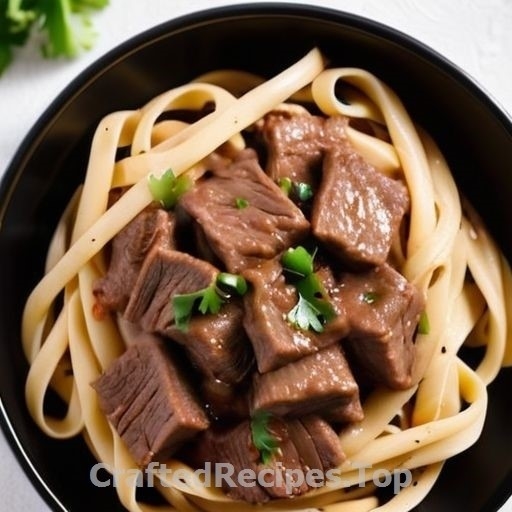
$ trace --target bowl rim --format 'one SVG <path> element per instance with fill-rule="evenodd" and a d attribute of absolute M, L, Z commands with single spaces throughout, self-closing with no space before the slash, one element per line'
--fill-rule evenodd
<path fill-rule="evenodd" d="M 365 16 L 348 12 L 340 8 L 319 6 L 308 3 L 280 2 L 260 2 L 255 4 L 241 3 L 203 9 L 169 19 L 129 37 L 100 56 L 78 73 L 55 97 L 39 116 L 21 141 L 6 168 L 0 182 L 0 231 L 2 230 L 3 220 L 22 170 L 37 146 L 44 140 L 47 129 L 62 110 L 73 101 L 76 96 L 110 68 L 131 54 L 173 34 L 193 29 L 200 26 L 225 21 L 230 18 L 280 17 L 285 18 L 311 18 L 317 21 L 325 21 L 336 24 L 343 24 L 389 41 L 413 53 L 435 65 L 469 91 L 492 115 L 512 138 L 512 115 L 468 72 L 422 41 L 400 30 Z M 0 425 L 7 442 L 24 472 L 40 496 L 52 510 L 66 512 L 66 508 L 45 481 L 24 448 L 16 433 L 16 429 L 2 398 L 3 393 L 0 389 Z M 512 493 L 512 470 L 499 485 L 487 506 L 501 507 Z"/>

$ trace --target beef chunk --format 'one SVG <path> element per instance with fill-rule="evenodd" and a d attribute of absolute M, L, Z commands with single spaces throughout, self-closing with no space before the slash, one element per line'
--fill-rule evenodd
<path fill-rule="evenodd" d="M 209 424 L 206 415 L 196 400 L 179 368 L 179 364 L 162 341 L 136 343 L 114 361 L 111 365 L 93 385 L 98 394 L 101 409 L 124 441 L 137 464 L 143 468 L 151 461 L 166 461 L 182 443 L 199 432 L 207 428 Z"/>
<path fill-rule="evenodd" d="M 350 421 L 358 421 L 362 419 L 362 407 L 354 408 L 353 403 L 359 403 L 359 390 L 340 346 L 334 345 L 317 353 L 304 357 L 277 370 L 263 374 L 255 374 L 253 381 L 253 389 L 252 408 L 254 412 L 263 410 L 282 416 L 298 417 L 315 413 L 322 414 L 344 406 L 356 412 Z"/>
<path fill-rule="evenodd" d="M 201 385 L 201 397 L 210 416 L 216 420 L 229 421 L 246 419 L 250 414 L 248 385 L 250 381 L 248 380 L 238 384 L 228 384 L 219 380 L 205 378 Z"/>
<path fill-rule="evenodd" d="M 232 478 L 234 485 L 232 486 L 226 480 L 222 481 L 224 490 L 231 498 L 243 500 L 252 503 L 263 503 L 269 500 L 269 496 L 263 487 L 257 483 L 253 487 L 238 485 L 237 476 L 242 470 L 249 469 L 257 475 L 260 456 L 258 450 L 253 446 L 250 422 L 246 420 L 236 426 L 227 428 L 210 428 L 200 436 L 191 448 L 192 464 L 199 468 L 204 467 L 204 462 L 208 461 L 214 464 L 232 464 L 234 471 Z"/>
<path fill-rule="evenodd" d="M 272 260 L 244 272 L 244 276 L 252 285 L 251 289 L 244 297 L 245 311 L 244 326 L 253 346 L 259 372 L 263 373 L 276 369 L 333 343 L 344 337 L 348 331 L 348 324 L 343 310 L 337 308 L 338 315 L 331 325 L 327 324 L 325 331 L 319 334 L 310 330 L 304 331 L 296 328 L 289 324 L 286 318 L 287 313 L 294 307 L 298 299 L 295 287 L 286 283 L 282 272 L 282 268 L 278 261 Z"/>
<path fill-rule="evenodd" d="M 346 134 L 347 118 L 336 116 L 328 118 L 306 114 L 293 114 L 276 111 L 268 114 L 264 119 L 260 130 L 268 152 L 268 156 L 266 168 L 267 173 L 276 181 L 284 177 L 290 178 L 294 182 L 302 182 L 314 185 L 320 180 L 322 159 L 325 151 L 333 145 L 346 143 Z"/>
<path fill-rule="evenodd" d="M 174 217 L 172 213 L 158 208 L 150 207 L 141 212 L 123 229 L 113 238 L 111 245 L 111 256 L 107 274 L 95 283 L 93 291 L 99 307 L 106 311 L 124 311 L 145 257 L 153 247 L 173 248 Z"/>
<path fill-rule="evenodd" d="M 351 331 L 344 345 L 348 354 L 365 372 L 372 381 L 397 389 L 406 389 L 412 385 L 411 373 L 415 352 L 413 337 L 424 303 L 422 294 L 400 274 L 389 265 L 385 264 L 361 273 L 347 273 L 341 278 L 340 295 L 348 313 Z"/>
<path fill-rule="evenodd" d="M 166 330 L 166 334 L 173 339 L 182 344 L 191 361 L 201 373 L 210 379 L 230 384 L 240 383 L 252 366 L 254 358 L 252 347 L 242 326 L 243 310 L 241 303 L 237 302 L 231 302 L 223 305 L 218 314 L 198 315 L 191 318 L 187 331 L 183 332 L 173 324 Z"/>
<path fill-rule="evenodd" d="M 324 471 L 337 467 L 346 459 L 341 446 L 338 435 L 325 420 L 318 416 L 310 415 L 295 421 L 300 421 L 309 437 L 313 440 L 321 465 L 320 469 Z M 300 453 L 302 449 L 297 445 Z"/>
<path fill-rule="evenodd" d="M 133 323 L 138 323 L 145 331 L 166 334 L 168 329 L 174 323 L 174 315 L 171 300 L 174 295 L 194 292 L 209 286 L 218 274 L 218 270 L 210 264 L 182 252 L 155 247 L 145 260 L 131 294 L 124 315 L 125 319 Z"/>
<path fill-rule="evenodd" d="M 327 422 L 318 417 L 311 416 L 301 420 L 284 420 L 278 417 L 271 417 L 267 426 L 268 433 L 277 441 L 278 448 L 270 460 L 263 464 L 258 451 L 253 443 L 250 421 L 246 420 L 233 427 L 214 427 L 201 434 L 183 454 L 185 459 L 194 467 L 201 468 L 206 461 L 214 463 L 231 463 L 234 468 L 233 480 L 236 485 L 236 477 L 242 469 L 250 469 L 257 475 L 263 469 L 273 472 L 259 476 L 268 484 L 262 487 L 258 482 L 254 487 L 234 486 L 224 485 L 224 488 L 232 498 L 245 500 L 254 503 L 262 503 L 271 498 L 287 498 L 303 494 L 309 490 L 307 482 L 297 480 L 293 472 L 301 472 L 304 476 L 309 469 L 317 469 L 324 472 L 340 465 L 345 458 L 337 435 Z M 291 485 L 286 486 L 287 478 L 295 477 Z"/>
<path fill-rule="evenodd" d="M 230 165 L 212 166 L 212 176 L 202 181 L 180 198 L 179 207 L 183 209 L 200 225 L 212 250 L 230 272 L 237 273 L 243 269 L 255 265 L 262 259 L 272 258 L 305 236 L 309 229 L 309 224 L 302 213 L 282 192 L 279 188 L 261 169 L 254 151 L 249 149 L 241 152 L 236 160 Z M 248 202 L 245 207 L 236 206 L 239 200 Z"/>
<path fill-rule="evenodd" d="M 392 241 L 397 235 L 402 218 L 408 207 L 409 202 L 407 190 L 402 183 L 382 175 L 346 144 L 330 151 L 324 157 L 322 182 L 314 199 L 311 222 L 314 235 L 330 249 L 348 261 L 360 265 L 376 265 L 384 263 L 388 256 Z"/>

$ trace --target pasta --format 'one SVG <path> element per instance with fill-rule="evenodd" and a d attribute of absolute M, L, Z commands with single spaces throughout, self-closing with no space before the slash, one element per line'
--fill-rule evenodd
<path fill-rule="evenodd" d="M 326 69 L 322 54 L 316 49 L 269 81 L 248 74 L 228 71 L 211 73 L 154 98 L 138 110 L 111 113 L 98 124 L 92 143 L 85 182 L 77 191 L 58 224 L 47 255 L 46 274 L 28 298 L 23 316 L 22 333 L 23 346 L 30 368 L 26 383 L 26 402 L 33 419 L 48 436 L 64 439 L 81 433 L 96 458 L 115 473 L 119 499 L 130 512 L 154 510 L 137 499 L 136 465 L 120 438 L 100 410 L 95 390 L 90 386 L 125 348 L 116 320 L 107 316 L 99 322 L 94 315 L 93 283 L 106 271 L 104 248 L 119 231 L 153 200 L 147 185 L 148 174 L 160 175 L 171 166 L 174 173 L 198 176 L 204 171 L 203 159 L 225 142 L 240 150 L 245 144 L 242 132 L 274 108 L 299 109 L 298 103 L 311 100 L 326 116 L 341 115 L 384 125 L 390 137 L 389 143 L 349 127 L 348 136 L 359 152 L 384 174 L 403 177 L 412 199 L 405 247 L 393 248 L 401 273 L 425 294 L 430 331 L 416 336 L 417 359 L 414 371 L 416 386 L 403 391 L 377 389 L 364 401 L 364 420 L 339 432 L 340 442 L 347 457 L 340 469 L 343 478 L 292 500 L 272 501 L 262 506 L 266 510 L 387 511 L 409 511 L 424 498 L 435 483 L 445 460 L 465 450 L 477 440 L 486 416 L 487 388 L 502 366 L 512 364 L 512 348 L 510 323 L 512 278 L 509 266 L 471 207 L 461 200 L 447 164 L 433 140 L 413 123 L 396 94 L 366 70 L 351 68 Z M 171 459 L 164 474 L 155 468 L 154 483 L 168 504 L 165 510 L 253 510 L 253 505 L 233 501 L 218 489 L 201 485 L 183 462 Z M 409 469 L 414 479 L 389 501 L 381 505 L 375 497 L 374 473 L 380 470 L 393 471 L 399 468 Z M 193 124 L 160 120 L 164 112 L 179 109 L 197 110 L 211 102 L 215 109 Z M 47 416 L 42 404 L 50 387 L 68 404 L 64 419 Z M 485 347 L 485 355 L 476 369 L 472 369 L 458 356 L 462 345 Z M 353 92 L 348 103 L 340 102 L 334 91 L 339 83 L 349 84 Z M 108 203 L 111 188 L 128 187 L 126 193 L 109 208 Z M 117 161 L 118 148 L 128 148 L 130 155 Z M 397 427 L 396 418 L 402 413 L 412 419 Z M 361 466 L 372 469 L 362 475 Z M 171 478 L 180 470 L 181 479 Z M 55 306 L 62 297 L 63 307 Z"/>

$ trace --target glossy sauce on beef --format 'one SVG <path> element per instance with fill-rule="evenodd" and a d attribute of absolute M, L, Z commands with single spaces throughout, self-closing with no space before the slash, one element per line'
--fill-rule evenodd
<path fill-rule="evenodd" d="M 210 169 L 179 200 L 174 212 L 167 212 L 155 205 L 140 214 L 112 240 L 108 273 L 95 284 L 94 291 L 99 308 L 118 317 L 129 347 L 94 384 L 102 409 L 121 436 L 137 463 L 142 467 L 155 460 L 163 462 L 177 454 L 195 468 L 210 462 L 231 463 L 236 470 L 274 468 L 327 470 L 339 466 L 345 458 L 336 431 L 364 418 L 361 390 L 379 386 L 402 390 L 413 385 L 411 373 L 415 355 L 414 335 L 425 302 L 419 291 L 393 267 L 390 251 L 410 204 L 405 185 L 380 173 L 356 153 L 345 135 L 346 119 L 273 112 L 256 125 L 256 136 L 264 148 L 263 154 L 249 147 L 230 159 L 212 154 Z M 243 296 L 223 295 L 220 309 L 216 313 L 194 310 L 185 329 L 177 323 L 173 298 L 211 287 L 221 271 L 239 275 L 248 284 Z M 283 264 L 283 253 L 300 245 L 313 249 L 316 294 L 306 306 L 320 316 L 309 327 L 293 321 L 291 313 L 304 297 L 297 280 Z M 230 497 L 254 503 L 289 497 L 288 489 L 279 485 L 225 488 Z M 278 447 L 265 457 L 259 447 L 253 430 L 256 419 L 264 417 L 266 433 Z M 282 178 L 309 186 L 312 197 L 299 201 L 280 186 Z M 313 307 L 316 299 L 328 302 L 330 317 Z M 309 492 L 308 484 L 294 486 L 293 496 Z M 180 358 L 185 357 L 192 370 L 184 373 Z"/>

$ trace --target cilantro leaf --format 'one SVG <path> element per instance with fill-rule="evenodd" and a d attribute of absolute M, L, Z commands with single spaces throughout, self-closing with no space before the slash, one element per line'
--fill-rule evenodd
<path fill-rule="evenodd" d="M 319 318 L 320 311 L 300 294 L 299 293 L 299 298 L 297 303 L 290 311 L 287 316 L 287 319 L 293 326 L 305 331 L 311 329 L 317 332 L 323 332 L 323 326 Z"/>
<path fill-rule="evenodd" d="M 311 255 L 303 246 L 296 246 L 298 247 L 286 249 L 281 258 L 281 262 L 284 269 L 293 273 L 304 277 L 310 275 L 313 271 L 313 262 L 315 254 Z"/>
<path fill-rule="evenodd" d="M 148 176 L 148 186 L 155 201 L 158 201 L 166 209 L 171 209 L 175 206 L 179 199 L 192 185 L 190 178 L 186 176 L 182 176 L 176 177 L 170 168 L 166 171 L 158 178 L 152 175 Z"/>
<path fill-rule="evenodd" d="M 294 186 L 295 192 L 300 201 L 305 202 L 312 198 L 313 197 L 313 193 L 312 186 L 307 183 L 303 182 L 299 182 L 294 184 Z"/>
<path fill-rule="evenodd" d="M 235 200 L 235 204 L 238 210 L 239 209 L 244 209 L 248 207 L 249 206 L 249 202 L 247 199 L 239 197 L 238 196 Z"/>
<path fill-rule="evenodd" d="M 90 13 L 94 10 L 101 9 L 108 5 L 108 0 L 0 0 L 0 75 L 7 67 L 13 59 L 12 47 L 26 44 L 35 26 L 40 30 L 44 38 L 42 48 L 44 56 L 53 58 L 59 56 L 74 57 L 82 50 L 90 49 L 94 43 L 96 34 L 93 28 Z"/>
<path fill-rule="evenodd" d="M 269 462 L 277 452 L 279 448 L 279 441 L 272 433 L 269 428 L 269 422 L 273 415 L 265 411 L 258 411 L 252 416 L 250 425 L 251 427 L 252 441 L 256 449 L 259 451 L 261 460 L 265 465 Z"/>
<path fill-rule="evenodd" d="M 195 310 L 199 311 L 202 315 L 209 314 L 217 314 L 225 301 L 231 296 L 223 290 L 221 286 L 234 291 L 240 295 L 245 294 L 248 288 L 245 280 L 242 276 L 226 273 L 219 273 L 214 281 L 207 287 L 190 293 L 182 294 L 178 294 L 173 297 L 171 302 L 174 313 L 176 327 L 183 332 L 187 331 L 189 322 Z"/>

